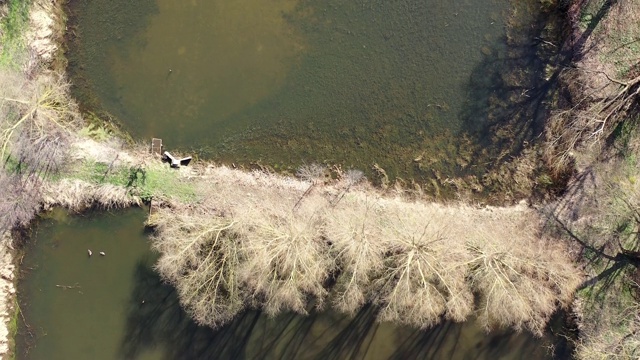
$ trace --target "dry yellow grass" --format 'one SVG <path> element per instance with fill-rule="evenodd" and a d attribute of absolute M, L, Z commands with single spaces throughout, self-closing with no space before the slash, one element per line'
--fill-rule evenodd
<path fill-rule="evenodd" d="M 140 199 L 134 196 L 130 195 L 129 190 L 123 187 L 109 184 L 96 185 L 80 180 L 74 180 L 64 179 L 58 182 L 51 182 L 45 183 L 42 196 L 42 200 L 46 207 L 60 206 L 78 212 L 94 206 L 107 209 L 118 208 L 122 208 L 130 206 L 140 206 L 142 203 Z"/>

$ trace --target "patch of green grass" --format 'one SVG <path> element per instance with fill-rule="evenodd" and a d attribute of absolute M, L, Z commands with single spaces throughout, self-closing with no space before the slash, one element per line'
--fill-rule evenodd
<path fill-rule="evenodd" d="M 194 202 L 197 198 L 195 188 L 191 183 L 180 178 L 176 171 L 167 167 L 161 167 L 153 166 L 144 170 L 144 175 L 138 173 L 136 180 L 131 186 L 137 190 L 139 195 L 145 200 L 149 200 L 153 197 L 168 198 L 175 198 L 185 203 Z"/>
<path fill-rule="evenodd" d="M 116 118 L 104 110 L 97 114 L 90 111 L 82 114 L 87 126 L 80 130 L 79 134 L 93 139 L 97 141 L 104 141 L 114 137 L 118 138 L 131 144 L 135 143 L 130 134 L 119 127 Z"/>
<path fill-rule="evenodd" d="M 116 167 L 106 163 L 90 161 L 85 161 L 68 177 L 79 179 L 94 184 L 110 184 L 122 186 L 127 186 L 129 175 L 129 169 L 122 167 Z"/>
<path fill-rule="evenodd" d="M 539 186 L 547 188 L 547 187 L 551 187 L 554 183 L 552 178 L 549 174 L 545 173 L 542 173 L 536 177 L 536 181 Z"/>
<path fill-rule="evenodd" d="M 191 183 L 180 178 L 177 171 L 166 166 L 151 166 L 147 168 L 135 167 L 113 167 L 109 168 L 109 164 L 98 162 L 86 161 L 68 177 L 78 179 L 95 184 L 110 184 L 128 188 L 136 195 L 147 201 L 154 197 L 165 198 L 174 198 L 186 203 L 192 202 L 197 199 L 195 188 Z"/>
<path fill-rule="evenodd" d="M 2 51 L 0 53 L 0 66 L 14 67 L 19 66 L 19 61 L 21 54 L 23 54 L 26 47 L 24 36 L 25 30 L 29 22 L 29 11 L 31 0 L 8 0 L 8 14 L 0 24 L 0 42 Z"/>
<path fill-rule="evenodd" d="M 85 127 L 81 129 L 78 133 L 81 136 L 91 138 L 97 141 L 106 141 L 112 136 L 109 131 L 104 128 L 94 124 L 90 124 Z"/>

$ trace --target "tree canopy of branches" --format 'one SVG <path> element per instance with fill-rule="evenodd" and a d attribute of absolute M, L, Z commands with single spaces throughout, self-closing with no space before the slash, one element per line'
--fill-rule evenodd
<path fill-rule="evenodd" d="M 1 230 L 7 230 L 15 226 L 25 226 L 37 212 L 42 195 L 42 186 L 44 179 L 63 170 L 68 153 L 70 134 L 69 130 L 77 119 L 77 113 L 68 95 L 68 85 L 64 80 L 63 76 L 55 73 L 44 75 L 35 79 L 28 79 L 26 74 L 17 70 L 1 69 L 0 74 L 0 114 L 0 156 L 2 163 L 0 178 L 1 189 L 0 214 Z"/>
<path fill-rule="evenodd" d="M 511 326 L 541 334 L 548 319 L 558 306 L 569 302 L 582 275 L 571 263 L 562 247 L 536 237 L 535 228 L 522 225 L 524 220 L 535 221 L 537 215 L 531 210 L 520 208 L 493 211 L 462 205 L 439 205 L 383 196 L 366 184 L 320 185 L 312 192 L 308 192 L 310 182 L 295 183 L 262 173 L 231 175 L 222 172 L 217 178 L 213 176 L 200 191 L 204 202 L 188 209 L 161 208 L 149 221 L 156 228 L 153 244 L 162 253 L 157 268 L 165 280 L 176 286 L 182 302 L 199 323 L 215 327 L 225 323 L 245 307 L 259 307 L 272 315 L 288 311 L 304 314 L 312 307 L 321 307 L 327 303 L 348 314 L 353 314 L 370 302 L 379 307 L 379 319 L 425 328 L 447 319 L 462 321 L 476 314 L 486 327 Z"/>

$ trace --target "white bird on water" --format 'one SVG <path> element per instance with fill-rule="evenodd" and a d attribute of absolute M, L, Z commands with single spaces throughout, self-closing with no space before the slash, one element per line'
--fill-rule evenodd
<path fill-rule="evenodd" d="M 92 256 L 92 251 L 90 249 L 86 250 L 88 251 L 88 256 Z"/>
<path fill-rule="evenodd" d="M 105 256 L 106 254 L 106 253 L 102 251 L 98 253 L 102 256 Z"/>

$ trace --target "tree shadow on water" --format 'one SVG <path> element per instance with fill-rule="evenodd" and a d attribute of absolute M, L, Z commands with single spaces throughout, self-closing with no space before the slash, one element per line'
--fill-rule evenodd
<path fill-rule="evenodd" d="M 135 272 L 135 287 L 129 302 L 125 331 L 120 351 L 124 359 L 135 359 L 146 351 L 161 348 L 165 359 L 181 359 L 236 358 L 241 357 L 246 338 L 243 334 L 249 334 L 259 317 L 259 313 L 245 313 L 241 315 L 231 324 L 222 331 L 215 331 L 210 328 L 197 325 L 180 306 L 175 289 L 169 285 L 164 283 L 158 275 L 144 263 L 138 263 Z"/>
<path fill-rule="evenodd" d="M 321 312 L 312 311 L 306 316 L 291 313 L 271 318 L 258 311 L 250 310 L 239 314 L 232 322 L 216 330 L 195 324 L 180 306 L 176 292 L 172 286 L 163 283 L 160 277 L 146 264 L 142 262 L 137 265 L 135 273 L 135 287 L 130 298 L 125 331 L 120 349 L 121 359 L 134 359 L 143 357 L 145 353 L 160 351 L 164 359 L 404 359 L 490 359 L 508 356 L 512 358 L 530 358 L 532 354 L 539 358 L 545 358 L 546 349 L 542 346 L 550 341 L 540 341 L 527 334 L 521 334 L 510 331 L 497 331 L 488 334 L 470 321 L 464 324 L 445 322 L 428 330 L 420 330 L 378 322 L 377 317 L 379 309 L 372 305 L 366 305 L 352 317 L 328 310 Z"/>
<path fill-rule="evenodd" d="M 180 306 L 175 289 L 164 282 L 147 264 L 138 263 L 135 273 L 135 287 L 130 297 L 125 330 L 120 351 L 123 359 L 133 359 L 141 357 L 146 351 L 161 350 L 165 359 L 241 359 L 245 358 L 292 359 L 361 358 L 359 354 L 366 353 L 366 341 L 375 330 L 375 319 L 376 311 L 370 306 L 364 307 L 353 319 L 346 319 L 343 315 L 326 312 L 320 313 L 312 311 L 306 317 L 295 314 L 285 314 L 272 319 L 259 311 L 249 310 L 238 315 L 232 322 L 216 330 L 203 326 L 198 326 Z"/>
<path fill-rule="evenodd" d="M 549 333 L 543 338 L 535 338 L 532 334 L 524 332 L 517 332 L 511 329 L 494 329 L 489 333 L 470 320 L 464 323 L 444 322 L 428 330 L 410 332 L 397 347 L 389 359 L 499 359 L 503 358 L 516 359 L 562 359 L 569 358 L 572 350 L 568 345 L 566 339 L 559 336 L 553 337 Z"/>
<path fill-rule="evenodd" d="M 524 16 L 529 20 L 509 19 L 504 44 L 498 44 L 486 49 L 483 60 L 473 69 L 472 75 L 465 87 L 467 98 L 465 105 L 459 116 L 463 120 L 466 133 L 479 147 L 473 151 L 472 161 L 465 170 L 472 174 L 482 174 L 488 171 L 494 171 L 504 164 L 523 154 L 525 150 L 531 149 L 531 144 L 543 141 L 550 111 L 559 102 L 566 102 L 566 95 L 560 91 L 559 83 L 563 70 L 571 64 L 572 48 L 566 44 L 562 36 L 562 26 L 565 13 L 558 9 L 544 11 L 532 12 L 531 18 Z M 570 174 L 558 173 L 554 181 L 560 189 L 567 180 Z"/>

